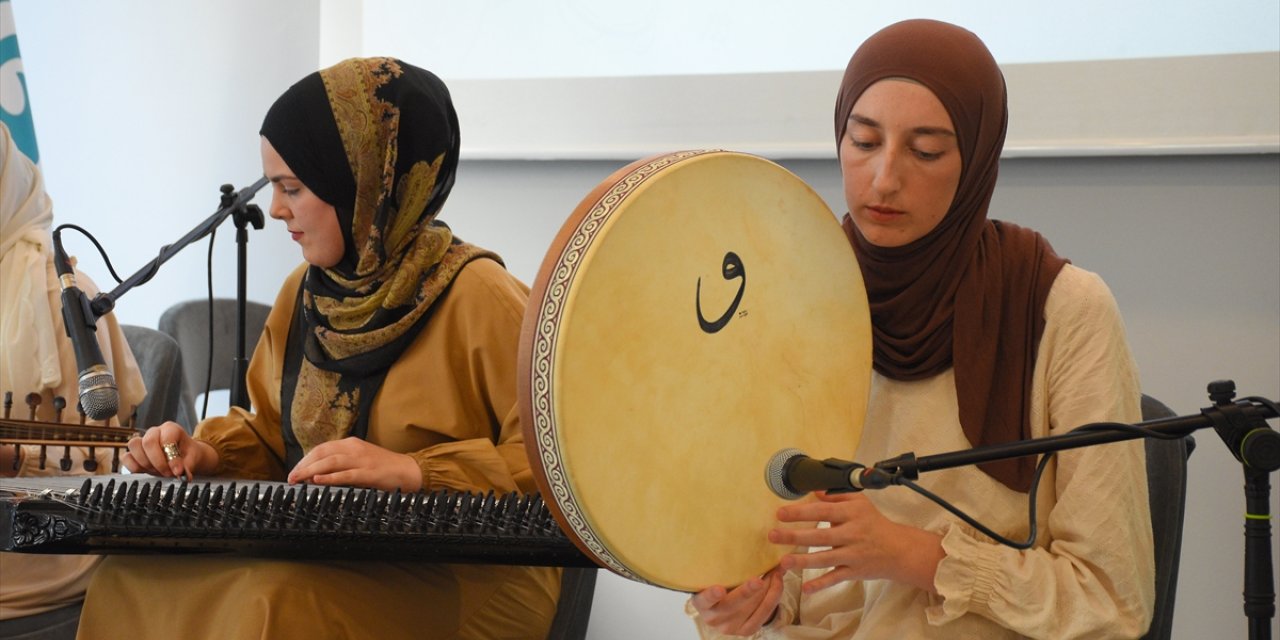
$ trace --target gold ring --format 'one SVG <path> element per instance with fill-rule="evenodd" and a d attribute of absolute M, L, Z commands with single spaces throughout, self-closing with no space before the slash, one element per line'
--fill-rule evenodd
<path fill-rule="evenodd" d="M 167 460 L 171 461 L 182 456 L 177 442 L 173 442 L 163 444 L 162 448 Z"/>

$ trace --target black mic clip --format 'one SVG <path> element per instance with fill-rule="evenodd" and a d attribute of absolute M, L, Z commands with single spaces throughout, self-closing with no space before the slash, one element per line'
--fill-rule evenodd
<path fill-rule="evenodd" d="M 868 467 L 860 463 L 834 458 L 829 458 L 818 461 L 822 466 L 832 471 L 837 476 L 848 479 L 847 486 L 828 487 L 824 489 L 828 494 L 837 494 L 861 492 L 865 487 L 860 485 L 859 478 L 869 471 Z"/>
<path fill-rule="evenodd" d="M 113 311 L 115 306 L 115 299 L 105 293 L 100 293 L 91 301 L 86 300 L 90 313 L 92 313 L 94 318 L 99 318 Z"/>
<path fill-rule="evenodd" d="M 247 188 L 238 193 L 234 191 L 233 184 L 223 184 L 220 188 L 221 195 L 220 204 L 223 210 L 230 210 L 235 228 L 244 233 L 249 225 L 256 229 L 263 229 L 265 221 L 263 211 L 256 205 L 246 203 L 248 199 L 259 189 L 252 187 Z"/>
<path fill-rule="evenodd" d="M 1246 402 L 1235 403 L 1236 390 L 1235 383 L 1229 379 L 1210 382 L 1208 387 L 1211 400 L 1215 403 L 1213 407 L 1202 409 L 1201 413 L 1209 419 L 1213 427 L 1235 458 L 1245 465 L 1246 473 L 1250 470 L 1265 474 L 1280 469 L 1280 433 L 1271 429 L 1266 421 L 1268 416 L 1263 412 L 1262 408 Z"/>
<path fill-rule="evenodd" d="M 872 467 L 868 467 L 861 473 L 854 477 L 854 484 L 858 490 L 881 489 L 901 483 L 905 480 L 912 481 L 918 479 L 919 474 L 917 460 L 915 454 L 909 452 L 890 459 L 875 463 Z"/>

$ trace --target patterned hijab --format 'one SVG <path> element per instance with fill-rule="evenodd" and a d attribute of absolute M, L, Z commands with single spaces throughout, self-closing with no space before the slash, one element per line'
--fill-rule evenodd
<path fill-rule="evenodd" d="M 951 207 L 936 228 L 920 239 L 901 247 L 879 247 L 865 240 L 848 214 L 842 222 L 860 263 L 872 309 L 874 369 L 891 379 L 914 380 L 930 377 L 954 366 L 960 424 L 973 447 L 1029 438 L 1030 393 L 1037 349 L 1044 329 L 1044 306 L 1049 290 L 1066 261 L 1055 254 L 1046 240 L 1034 231 L 986 218 L 994 188 L 1008 119 L 1004 79 L 992 55 L 975 35 L 954 25 L 930 20 L 911 20 L 892 25 L 871 36 L 852 56 L 840 87 L 835 112 L 836 143 L 839 151 L 853 105 L 866 89 L 879 80 L 896 77 L 912 79 L 931 90 L 946 108 L 957 134 L 962 163 L 960 181 Z M 1034 459 L 1027 457 L 981 464 L 979 468 L 1012 489 L 1027 492 L 1034 469 Z"/>
<path fill-rule="evenodd" d="M 454 238 L 449 228 L 435 219 L 454 184 L 460 144 L 458 121 L 447 89 L 439 78 L 427 71 L 392 58 L 349 59 L 303 78 L 280 96 L 267 113 L 260 131 L 303 184 L 337 211 L 346 249 L 340 262 L 331 268 L 310 267 L 302 282 L 286 348 L 281 403 L 287 467 L 292 468 L 304 454 L 320 443 L 353 435 L 363 438 L 367 435 L 369 410 L 387 371 L 424 327 L 433 305 L 469 260 L 491 254 Z"/>

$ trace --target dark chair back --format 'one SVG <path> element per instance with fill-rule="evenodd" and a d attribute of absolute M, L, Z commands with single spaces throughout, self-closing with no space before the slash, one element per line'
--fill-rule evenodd
<path fill-rule="evenodd" d="M 562 575 L 562 586 L 556 613 L 548 635 L 548 640 L 583 640 L 586 636 L 598 570 L 594 568 L 564 568 Z"/>
<path fill-rule="evenodd" d="M 1183 530 L 1187 480 L 1187 461 L 1196 444 L 1193 437 L 1188 436 L 1174 440 L 1145 439 L 1149 497 L 1155 551 L 1156 573 L 1156 594 L 1153 620 L 1143 640 L 1169 640 L 1171 634 Z M 1144 394 L 1142 398 L 1142 417 L 1144 421 L 1175 416 L 1174 412 L 1161 402 Z"/>
<path fill-rule="evenodd" d="M 188 397 L 193 399 L 206 391 L 206 379 L 210 390 L 229 389 L 234 371 L 235 343 L 237 328 L 237 305 L 235 299 L 217 298 L 213 300 L 213 366 L 210 378 L 209 305 L 207 300 L 193 300 L 177 303 L 163 313 L 158 324 L 160 331 L 174 338 L 181 350 Z M 246 305 L 246 358 L 251 358 L 270 311 L 270 305 L 249 301 Z"/>
<path fill-rule="evenodd" d="M 189 431 L 194 428 L 194 413 L 190 397 L 186 395 L 182 354 L 177 342 L 168 335 L 151 328 L 124 324 L 121 328 L 140 369 L 147 391 L 146 397 L 137 408 L 137 425 L 143 428 L 158 425 L 167 421 L 176 421 Z M 121 407 L 121 413 L 126 419 L 133 407 Z"/>

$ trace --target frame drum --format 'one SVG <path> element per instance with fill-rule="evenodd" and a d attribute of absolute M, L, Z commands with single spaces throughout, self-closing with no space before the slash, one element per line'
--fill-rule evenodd
<path fill-rule="evenodd" d="M 793 447 L 825 457 L 853 457 L 868 400 L 871 358 L 868 301 L 854 254 L 834 214 L 808 185 L 782 167 L 753 155 L 720 151 L 685 151 L 637 161 L 604 181 L 575 209 L 550 247 L 533 288 L 521 338 L 519 400 L 526 445 L 542 495 L 570 538 L 596 562 L 627 578 L 675 590 L 696 591 L 714 584 L 736 585 L 775 566 L 789 549 L 766 541 L 782 499 L 772 493 L 763 479 L 767 463 L 778 450 Z"/>

